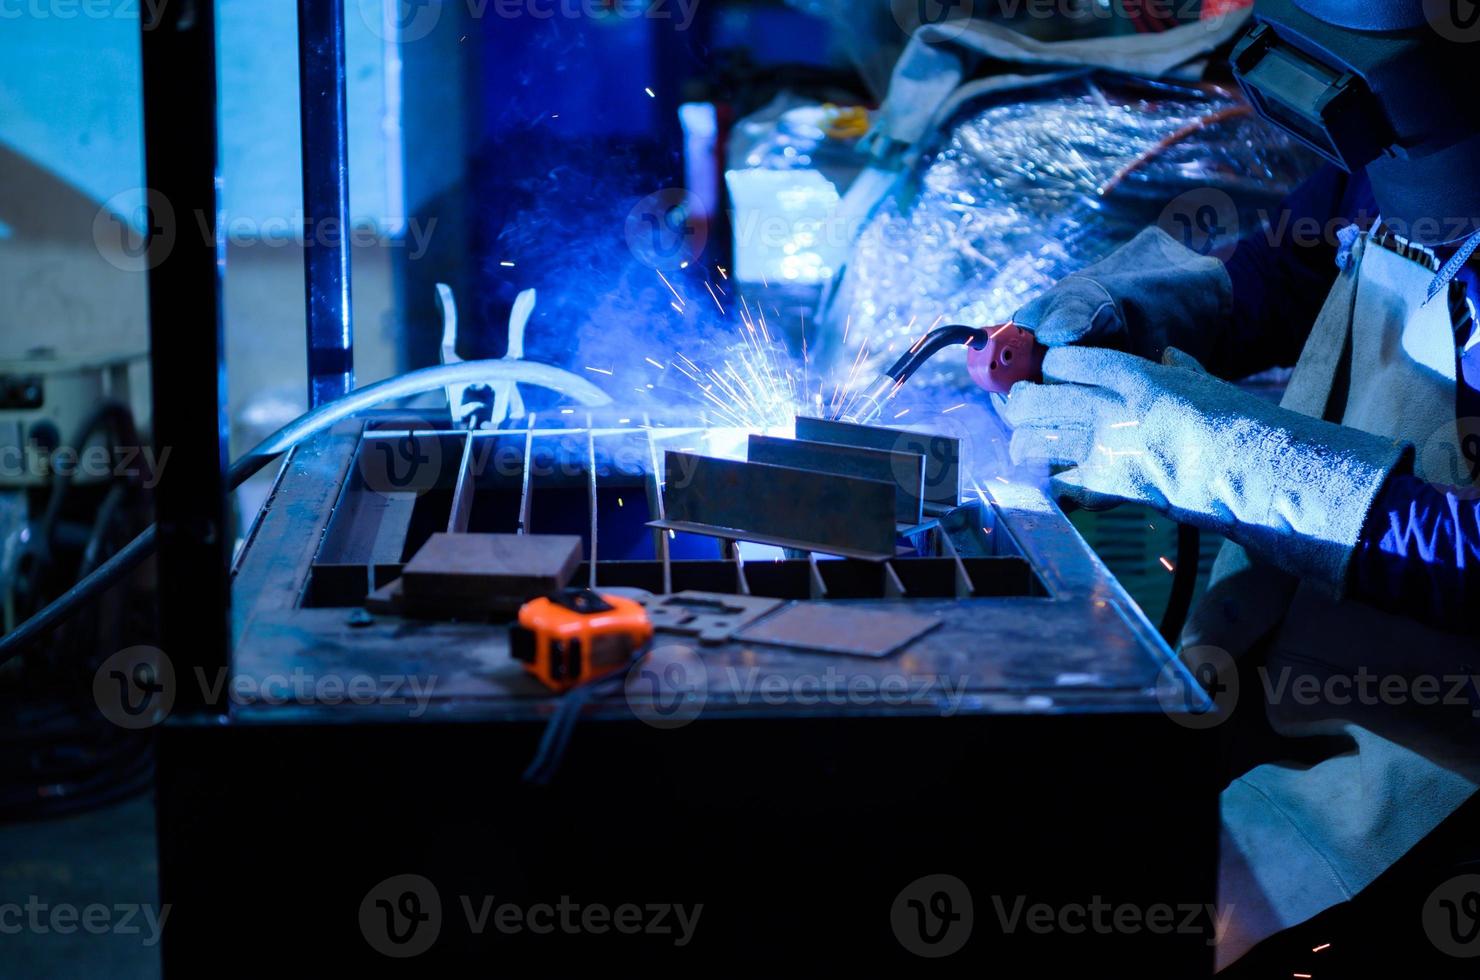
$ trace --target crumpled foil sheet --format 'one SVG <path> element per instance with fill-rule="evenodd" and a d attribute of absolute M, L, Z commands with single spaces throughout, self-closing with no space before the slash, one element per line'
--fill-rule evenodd
<path fill-rule="evenodd" d="M 1090 76 L 1034 89 L 1000 93 L 962 108 L 916 167 L 873 212 L 862 227 L 836 292 L 824 309 L 824 335 L 832 340 L 827 356 L 863 386 L 933 325 L 958 322 L 979 325 L 1000 323 L 1063 276 L 1100 258 L 1150 224 L 1159 223 L 1178 239 L 1206 253 L 1230 249 L 1239 236 L 1255 231 L 1283 197 L 1319 165 L 1319 158 L 1274 127 L 1248 113 L 1237 95 L 1220 87 L 1167 85 L 1131 79 Z M 923 367 L 898 398 L 899 405 L 939 408 L 971 386 L 962 359 L 942 355 Z"/>

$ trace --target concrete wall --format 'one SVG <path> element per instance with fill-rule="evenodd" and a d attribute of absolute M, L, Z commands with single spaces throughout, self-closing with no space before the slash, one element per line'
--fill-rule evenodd
<path fill-rule="evenodd" d="M 0 0 L 0 358 L 16 357 L 43 344 L 65 354 L 143 350 L 148 346 L 144 276 L 118 269 L 101 255 L 96 244 L 101 208 L 129 218 L 140 213 L 143 180 L 138 9 L 157 0 Z M 302 410 L 304 381 L 301 249 L 283 235 L 301 219 L 296 29 L 294 0 L 217 0 L 223 215 L 232 231 L 225 277 L 229 399 L 237 452 L 252 435 Z M 352 218 L 388 237 L 356 250 L 353 268 L 358 376 L 362 382 L 386 376 L 394 369 L 395 322 L 393 276 L 403 215 L 398 99 L 398 52 L 383 41 L 382 0 L 347 0 Z"/>

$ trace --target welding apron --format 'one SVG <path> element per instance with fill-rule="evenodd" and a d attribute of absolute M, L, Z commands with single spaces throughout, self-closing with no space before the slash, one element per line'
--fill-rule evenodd
<path fill-rule="evenodd" d="M 1280 737 L 1345 735 L 1351 748 L 1313 764 L 1259 764 L 1229 784 L 1222 795 L 1223 832 L 1219 901 L 1233 923 L 1219 950 L 1220 965 L 1229 962 L 1254 943 L 1357 894 L 1461 805 L 1480 783 L 1472 688 L 1455 688 L 1480 662 L 1480 643 L 1357 602 L 1334 599 L 1326 590 L 1286 575 L 1231 543 L 1223 545 L 1207 591 L 1182 636 L 1184 656 L 1201 646 L 1219 647 L 1237 660 L 1264 661 L 1236 696 L 1263 699 L 1270 725 Z M 1450 309 L 1442 296 L 1423 306 L 1433 268 L 1366 235 L 1358 237 L 1304 348 L 1281 406 L 1415 445 L 1416 475 L 1439 485 L 1472 485 L 1456 421 L 1456 357 Z M 1439 677 L 1438 705 L 1433 691 L 1423 677 Z"/>

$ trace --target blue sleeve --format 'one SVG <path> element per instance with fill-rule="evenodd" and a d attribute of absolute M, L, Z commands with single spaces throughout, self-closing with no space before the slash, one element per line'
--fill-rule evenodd
<path fill-rule="evenodd" d="M 1291 366 L 1296 362 L 1338 272 L 1336 230 L 1347 223 L 1370 224 L 1375 206 L 1366 176 L 1352 177 L 1329 163 L 1306 180 L 1271 214 L 1260 214 L 1260 227 L 1243 237 L 1225 263 L 1232 285 L 1233 303 L 1231 323 L 1219 340 L 1207 367 L 1222 378 L 1237 379 L 1277 366 Z"/>
<path fill-rule="evenodd" d="M 1473 627 L 1474 611 L 1480 601 L 1480 492 L 1432 485 L 1413 475 L 1392 475 L 1368 516 L 1353 556 L 1349 581 L 1351 597 L 1434 625 L 1454 629 Z"/>

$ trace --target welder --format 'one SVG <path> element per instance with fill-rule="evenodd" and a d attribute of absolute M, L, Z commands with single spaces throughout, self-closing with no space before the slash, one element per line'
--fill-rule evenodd
<path fill-rule="evenodd" d="M 1070 466 L 1051 478 L 1057 496 L 1093 508 L 1133 501 L 1226 537 L 1207 591 L 1182 635 L 1182 659 L 1219 693 L 1242 680 L 1242 709 L 1226 730 L 1230 781 L 1221 798 L 1225 828 L 1220 893 L 1241 931 L 1223 956 L 1357 894 L 1472 796 L 1480 777 L 1474 686 L 1444 683 L 1473 673 L 1480 650 L 1473 611 L 1480 594 L 1480 351 L 1473 319 L 1480 283 L 1471 256 L 1480 240 L 1480 125 L 1470 63 L 1480 26 L 1444 19 L 1454 5 L 1408 0 L 1258 0 L 1254 24 L 1231 54 L 1235 73 L 1257 111 L 1322 153 L 1331 163 L 1291 197 L 1286 214 L 1243 240 L 1226 261 L 1196 253 L 1155 228 L 1051 289 L 1013 317 L 1048 347 L 1040 383 L 1020 382 L 1000 404 L 1015 462 Z M 1226 381 L 1291 363 L 1295 367 L 1279 405 Z"/>

